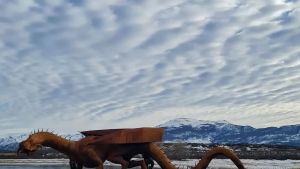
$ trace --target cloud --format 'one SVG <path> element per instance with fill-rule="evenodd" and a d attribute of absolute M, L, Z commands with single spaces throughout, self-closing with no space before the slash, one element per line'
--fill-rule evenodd
<path fill-rule="evenodd" d="M 300 65 L 298 44 L 300 35 L 299 29 L 299 15 L 298 1 L 233 1 L 227 2 L 211 1 L 207 2 L 181 1 L 135 1 L 105 2 L 83 1 L 28 1 L 14 0 L 0 4 L 2 13 L 0 20 L 0 100 L 1 119 L 6 119 L 1 128 L 19 129 L 25 126 L 29 128 L 57 128 L 57 130 L 74 131 L 78 130 L 123 127 L 152 126 L 171 118 L 182 117 L 191 117 L 208 120 L 227 120 L 234 123 L 257 126 L 268 126 L 300 123 L 299 119 L 295 118 L 299 111 L 300 99 L 299 71 Z"/>

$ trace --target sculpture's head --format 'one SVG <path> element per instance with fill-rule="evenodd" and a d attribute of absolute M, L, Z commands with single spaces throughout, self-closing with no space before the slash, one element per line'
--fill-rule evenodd
<path fill-rule="evenodd" d="M 27 139 L 19 143 L 19 147 L 17 151 L 17 153 L 24 153 L 28 155 L 30 155 L 41 148 L 42 147 L 42 143 L 43 139 L 41 133 L 42 132 L 38 132 L 38 133 L 31 134 Z"/>

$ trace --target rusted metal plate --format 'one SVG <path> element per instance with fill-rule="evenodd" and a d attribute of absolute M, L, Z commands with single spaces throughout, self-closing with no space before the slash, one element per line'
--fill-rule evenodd
<path fill-rule="evenodd" d="M 135 128 L 133 129 L 117 129 L 99 130 L 85 131 L 81 132 L 82 134 L 86 136 L 82 141 L 83 141 L 88 144 L 94 144 L 92 143 L 103 144 L 122 144 L 141 143 L 154 142 L 158 142 L 162 141 L 163 134 L 164 130 L 163 128 Z"/>

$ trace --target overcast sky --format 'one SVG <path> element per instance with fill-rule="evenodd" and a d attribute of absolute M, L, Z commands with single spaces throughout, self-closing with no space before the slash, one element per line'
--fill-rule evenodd
<path fill-rule="evenodd" d="M 200 0 L 196 1 L 180 0 L 103 1 L 59 0 L 38 1 L 24 0 L 2 0 L 0 4 L 0 133 L 26 132 L 38 128 L 49 128 L 61 132 L 74 132 L 82 130 L 110 128 L 154 126 L 171 119 L 181 117 L 195 118 L 201 120 L 226 120 L 235 124 L 250 125 L 255 127 L 278 126 L 300 123 L 300 0 L 294 0 L 221 0 Z"/>

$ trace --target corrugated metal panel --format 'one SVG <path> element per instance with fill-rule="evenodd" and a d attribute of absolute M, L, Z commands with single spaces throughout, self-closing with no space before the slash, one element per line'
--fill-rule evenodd
<path fill-rule="evenodd" d="M 154 142 L 158 142 L 162 141 L 164 130 L 163 128 L 136 128 L 132 129 L 118 129 L 98 130 L 85 131 L 81 132 L 81 133 L 87 137 L 83 138 L 84 142 L 88 144 L 92 144 L 96 143 L 101 144 L 122 144 L 141 143 Z"/>

